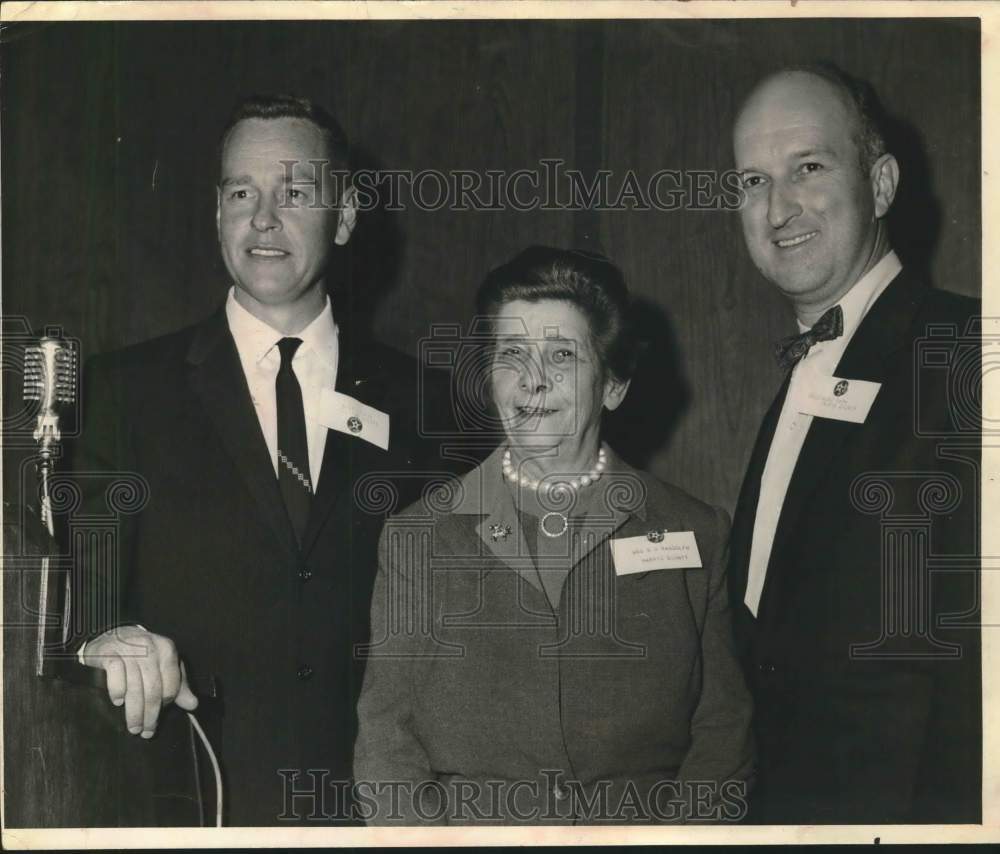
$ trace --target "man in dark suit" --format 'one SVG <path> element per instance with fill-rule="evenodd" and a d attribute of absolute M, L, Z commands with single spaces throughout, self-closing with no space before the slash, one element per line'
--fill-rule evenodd
<path fill-rule="evenodd" d="M 352 646 L 366 642 L 378 534 L 394 490 L 415 456 L 417 378 L 413 361 L 360 335 L 347 316 L 333 314 L 325 284 L 336 244 L 347 243 L 356 220 L 354 189 L 323 173 L 347 169 L 346 142 L 332 118 L 307 100 L 280 96 L 247 100 L 235 111 L 222 137 L 217 219 L 220 248 L 233 284 L 224 307 L 197 326 L 93 360 L 86 376 L 83 439 L 73 468 L 82 473 L 136 471 L 146 479 L 149 503 L 122 524 L 119 552 L 121 569 L 85 562 L 81 600 L 86 602 L 81 661 L 105 669 L 110 699 L 123 707 L 129 732 L 151 738 L 162 708 L 172 701 L 187 710 L 199 705 L 191 687 L 211 678 L 222 690 L 221 742 L 214 745 L 223 767 L 227 825 L 254 825 L 347 817 L 349 802 L 336 782 L 349 780 L 361 673 Z M 89 508 L 106 514 L 105 495 L 84 490 Z M 316 798 L 292 797 L 303 790 Z"/>
<path fill-rule="evenodd" d="M 736 626 L 754 699 L 761 766 L 750 819 L 764 824 L 975 822 L 981 821 L 981 714 L 978 567 L 979 418 L 976 380 L 979 364 L 979 302 L 929 287 L 901 264 L 889 243 L 886 220 L 899 179 L 899 166 L 886 147 L 867 88 L 833 68 L 790 68 L 763 79 L 745 100 L 734 127 L 735 158 L 747 196 L 740 215 L 752 261 L 792 304 L 800 331 L 777 349 L 788 375 L 761 426 L 738 502 L 731 543 L 730 584 Z M 965 388 L 923 352 L 930 347 L 960 349 L 964 340 L 969 382 Z"/>

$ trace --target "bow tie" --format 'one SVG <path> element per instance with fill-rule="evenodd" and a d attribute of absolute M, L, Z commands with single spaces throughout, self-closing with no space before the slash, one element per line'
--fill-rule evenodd
<path fill-rule="evenodd" d="M 843 313 L 841 307 L 837 305 L 827 310 L 810 329 L 801 334 L 787 337 L 775 344 L 775 356 L 780 366 L 784 369 L 790 369 L 805 357 L 811 347 L 818 342 L 836 339 L 843 333 Z"/>

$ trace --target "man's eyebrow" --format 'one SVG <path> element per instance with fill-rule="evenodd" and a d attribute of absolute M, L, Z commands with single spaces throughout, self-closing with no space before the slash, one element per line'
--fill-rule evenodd
<path fill-rule="evenodd" d="M 231 176 L 224 178 L 218 186 L 223 187 L 232 185 L 253 184 L 252 178 L 248 175 L 241 175 L 239 176 Z"/>
<path fill-rule="evenodd" d="M 818 155 L 837 156 L 834 150 L 828 147 L 822 146 L 814 146 L 808 148 L 793 152 L 792 157 L 796 159 L 800 159 Z"/>
<path fill-rule="evenodd" d="M 796 160 L 800 160 L 816 156 L 825 156 L 833 158 L 837 158 L 837 154 L 834 149 L 824 146 L 809 146 L 809 147 L 793 151 L 788 155 L 789 159 Z M 766 175 L 766 170 L 756 166 L 752 165 L 741 166 L 737 164 L 736 171 L 742 174 L 758 172 Z"/>

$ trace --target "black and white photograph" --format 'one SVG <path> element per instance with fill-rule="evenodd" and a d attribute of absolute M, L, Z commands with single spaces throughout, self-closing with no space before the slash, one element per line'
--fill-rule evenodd
<path fill-rule="evenodd" d="M 1000 785 L 992 710 L 999 543 L 990 531 L 999 466 L 990 375 L 1000 360 L 1000 308 L 994 299 L 996 50 L 1000 11 L 973 4 L 794 3 L 5 3 L 0 13 L 0 291 L 3 412 L 2 825 L 5 848 L 614 844 L 625 843 L 999 841 Z"/>

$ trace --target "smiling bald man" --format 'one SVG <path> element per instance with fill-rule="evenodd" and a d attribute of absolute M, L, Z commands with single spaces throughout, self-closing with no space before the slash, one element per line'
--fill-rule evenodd
<path fill-rule="evenodd" d="M 978 614 L 978 519 L 979 403 L 973 392 L 957 403 L 944 371 L 919 368 L 922 343 L 944 329 L 977 345 L 980 302 L 930 287 L 914 271 L 904 268 L 891 245 L 886 221 L 901 177 L 897 159 L 888 151 L 871 89 L 833 67 L 782 69 L 759 82 L 744 101 L 734 124 L 734 154 L 746 197 L 740 214 L 747 249 L 758 271 L 786 298 L 795 314 L 798 330 L 775 349 L 786 377 L 761 425 L 738 500 L 731 543 L 730 586 L 737 633 L 754 698 L 761 767 L 750 821 L 773 824 L 979 822 L 981 815 L 981 701 Z"/>

